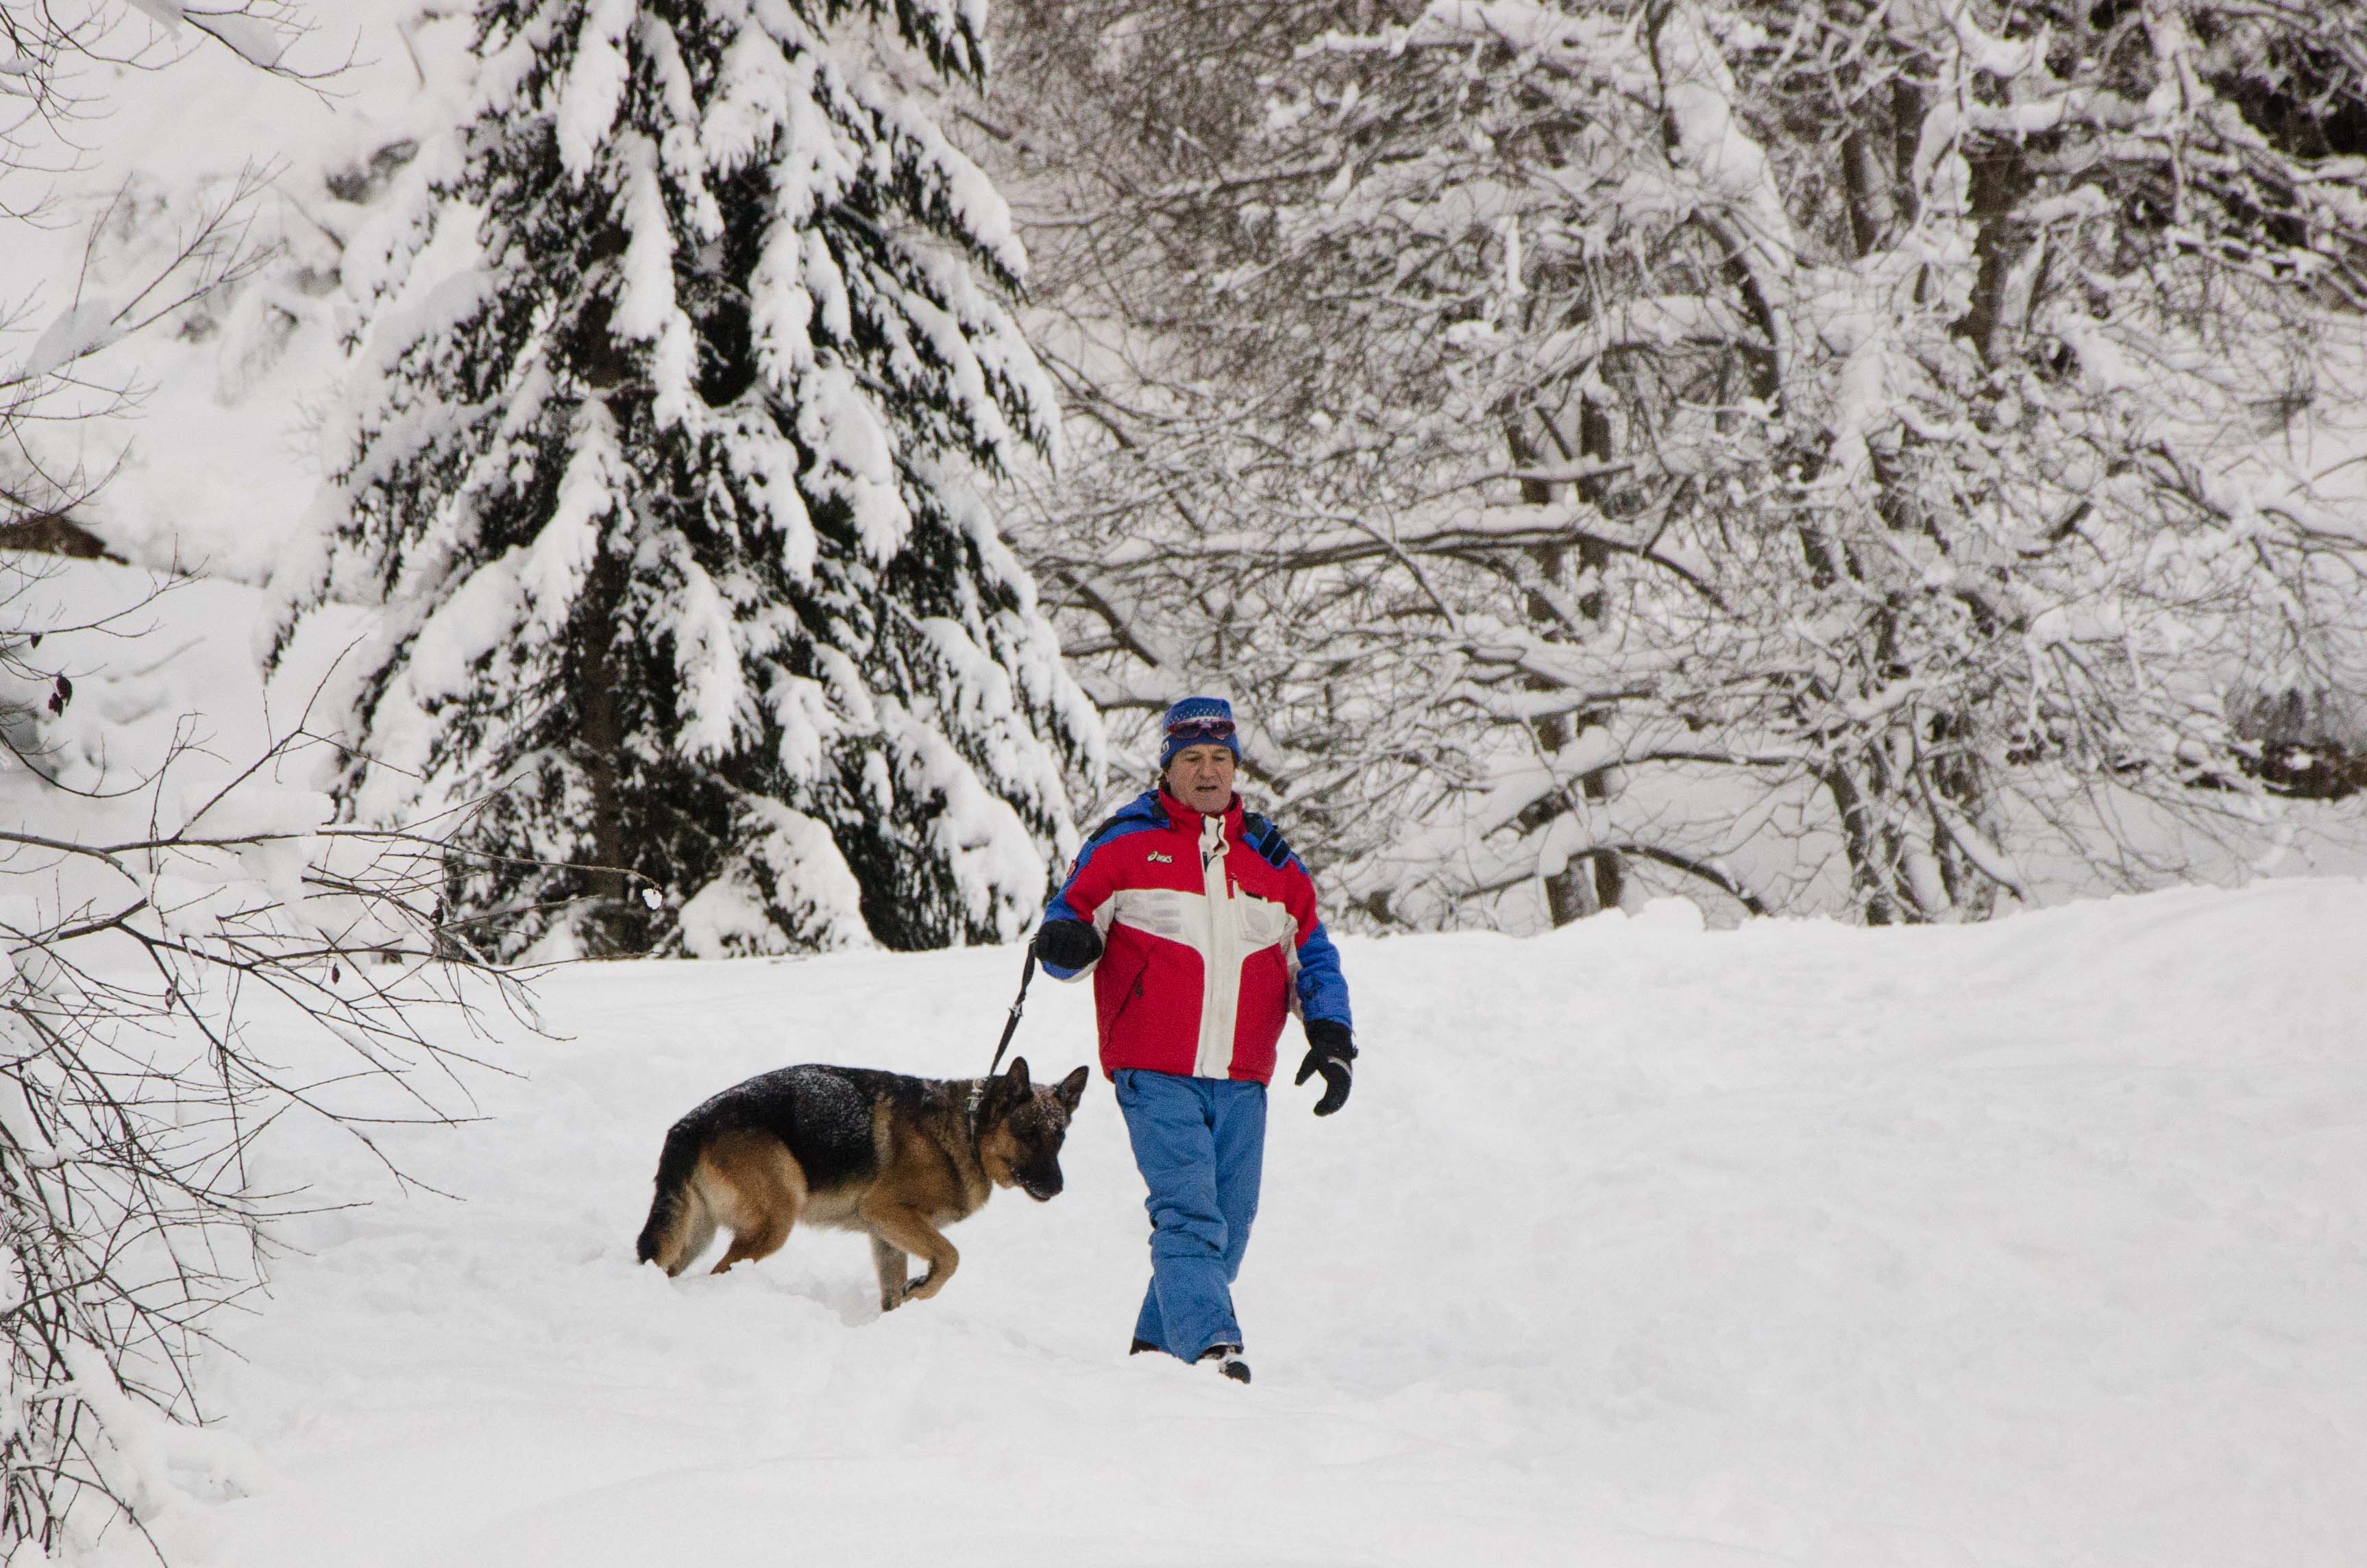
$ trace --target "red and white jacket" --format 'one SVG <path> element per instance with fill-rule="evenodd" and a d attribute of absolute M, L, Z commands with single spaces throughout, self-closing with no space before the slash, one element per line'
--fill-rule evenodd
<path fill-rule="evenodd" d="M 1093 975 L 1102 1065 L 1106 1073 L 1133 1069 L 1264 1083 L 1272 1079 L 1283 1021 L 1292 1012 L 1351 1026 L 1348 997 L 1336 950 L 1318 917 L 1313 882 L 1306 868 L 1260 819 L 1246 818 L 1238 795 L 1221 816 L 1202 816 L 1161 790 L 1132 801 L 1093 834 L 1045 917 L 1090 921 L 1104 937 L 1103 956 L 1082 971 L 1044 966 L 1058 980 Z"/>

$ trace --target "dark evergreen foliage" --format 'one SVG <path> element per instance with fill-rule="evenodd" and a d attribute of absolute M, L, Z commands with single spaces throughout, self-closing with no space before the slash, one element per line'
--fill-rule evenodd
<path fill-rule="evenodd" d="M 423 244 L 476 220 L 474 265 L 432 283 L 417 266 L 379 330 L 389 348 L 337 478 L 338 540 L 298 599 L 360 590 L 389 604 L 389 627 L 359 678 L 355 714 L 368 754 L 345 774 L 345 799 L 364 816 L 430 799 L 475 803 L 471 839 L 504 857 L 455 876 L 452 901 L 498 950 L 518 950 L 563 921 L 585 950 L 767 951 L 861 939 L 910 949 L 1009 936 L 1033 909 L 1070 829 L 1062 774 L 1093 730 L 1031 592 L 965 478 L 1048 437 L 1052 397 L 997 293 L 1014 289 L 1024 262 L 994 191 L 916 108 L 847 62 L 824 28 L 847 13 L 867 14 L 948 74 L 975 74 L 978 44 L 958 5 L 762 5 L 727 0 L 494 0 L 481 8 L 482 104 L 436 173 L 421 179 Z"/>

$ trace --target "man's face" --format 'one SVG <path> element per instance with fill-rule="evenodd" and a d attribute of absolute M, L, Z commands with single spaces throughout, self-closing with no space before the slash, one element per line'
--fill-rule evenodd
<path fill-rule="evenodd" d="M 1210 816 L 1220 812 L 1228 807 L 1233 792 L 1236 761 L 1230 749 L 1219 743 L 1186 745 L 1172 757 L 1166 775 L 1166 786 L 1171 795 L 1195 811 Z"/>

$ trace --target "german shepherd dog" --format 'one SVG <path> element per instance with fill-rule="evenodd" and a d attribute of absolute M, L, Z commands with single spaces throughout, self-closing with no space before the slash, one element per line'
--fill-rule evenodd
<path fill-rule="evenodd" d="M 1024 1058 L 998 1077 L 945 1081 L 831 1065 L 789 1066 L 751 1078 L 707 1100 L 673 1124 L 662 1147 L 651 1209 L 636 1244 L 639 1257 L 677 1276 L 707 1249 L 719 1226 L 733 1237 L 714 1272 L 773 1254 L 798 1222 L 869 1234 L 884 1311 L 938 1293 L 957 1267 L 958 1254 L 939 1229 L 980 1209 L 995 1187 L 1018 1187 L 1041 1202 L 1064 1187 L 1058 1156 L 1090 1074 L 1082 1065 L 1054 1087 L 1034 1087 Z M 927 1272 L 908 1280 L 907 1255 L 923 1257 Z"/>

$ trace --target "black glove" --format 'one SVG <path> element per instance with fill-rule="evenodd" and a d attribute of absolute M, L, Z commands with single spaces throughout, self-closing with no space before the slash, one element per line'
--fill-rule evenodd
<path fill-rule="evenodd" d="M 1064 970 L 1079 971 L 1094 962 L 1102 955 L 1104 945 L 1100 933 L 1091 923 L 1070 919 L 1056 919 L 1046 922 L 1034 937 L 1034 950 L 1040 962 Z"/>
<path fill-rule="evenodd" d="M 1353 1061 L 1357 1054 L 1349 1027 L 1333 1020 L 1309 1019 L 1305 1026 L 1309 1049 L 1293 1083 L 1303 1085 L 1311 1075 L 1320 1073 L 1328 1085 L 1313 1109 L 1316 1116 L 1330 1116 L 1343 1106 L 1350 1093 Z"/>

